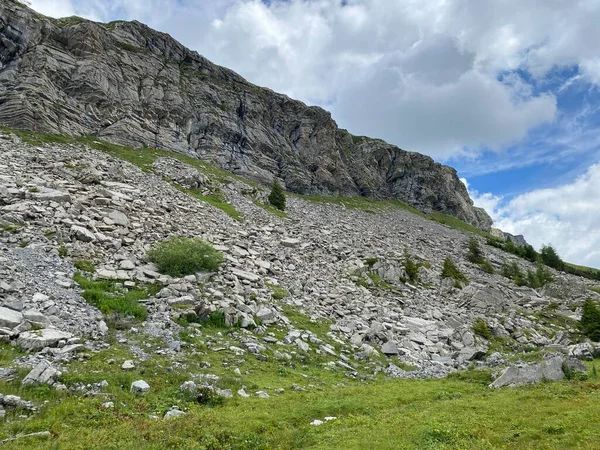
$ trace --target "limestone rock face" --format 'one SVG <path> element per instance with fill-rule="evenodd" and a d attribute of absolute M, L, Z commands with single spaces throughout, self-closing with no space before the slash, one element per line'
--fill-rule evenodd
<path fill-rule="evenodd" d="M 376 198 L 398 198 L 424 211 L 440 211 L 457 217 L 482 229 L 489 229 L 492 221 L 483 210 L 475 207 L 454 169 L 444 166 L 421 154 L 404 151 L 380 140 L 354 136 L 337 126 L 330 113 L 249 83 L 231 70 L 216 65 L 167 36 L 137 22 L 117 22 L 101 24 L 75 18 L 54 20 L 47 18 L 12 0 L 0 3 L 0 112 L 0 123 L 8 126 L 74 135 L 93 135 L 106 140 L 138 147 L 146 145 L 171 149 L 211 162 L 235 173 L 266 183 L 277 177 L 284 181 L 286 189 L 294 192 L 369 196 Z"/>

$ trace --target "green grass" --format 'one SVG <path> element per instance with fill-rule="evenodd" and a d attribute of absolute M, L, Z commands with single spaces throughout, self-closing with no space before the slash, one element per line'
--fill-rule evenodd
<path fill-rule="evenodd" d="M 427 215 L 427 217 L 432 220 L 450 227 L 458 230 L 467 232 L 479 235 L 483 237 L 488 237 L 489 233 L 479 229 L 457 218 L 440 212 L 433 212 Z"/>
<path fill-rule="evenodd" d="M 387 290 L 391 290 L 396 288 L 391 284 L 383 280 L 382 277 L 376 274 L 372 273 L 367 273 L 367 275 L 372 282 L 372 286 L 376 288 Z M 359 281 L 358 285 L 366 285 Z M 369 287 L 368 283 L 365 287 Z"/>
<path fill-rule="evenodd" d="M 230 203 L 224 198 L 223 194 L 219 193 L 215 193 L 207 195 L 204 195 L 194 189 L 177 188 L 185 192 L 186 192 L 195 198 L 209 204 L 222 210 L 236 221 L 241 222 L 244 216 Z"/>
<path fill-rule="evenodd" d="M 141 321 L 145 320 L 148 314 L 146 308 L 138 302 L 156 294 L 161 287 L 158 285 L 147 285 L 142 287 L 126 288 L 119 287 L 120 282 L 112 280 L 90 280 L 77 271 L 74 276 L 74 281 L 76 281 L 83 290 L 82 297 L 89 303 L 97 307 L 107 318 L 109 323 L 115 325 L 130 318 Z"/>
<path fill-rule="evenodd" d="M 597 377 L 586 381 L 569 381 L 510 389 L 492 390 L 486 386 L 491 380 L 490 373 L 475 370 L 456 373 L 446 379 L 416 380 L 376 380 L 364 382 L 347 378 L 342 372 L 324 370 L 319 364 L 284 364 L 274 361 L 258 361 L 250 356 L 235 363 L 243 375 L 233 375 L 230 359 L 224 352 L 201 352 L 193 357 L 184 353 L 172 359 L 153 353 L 161 344 L 148 338 L 146 346 L 153 354 L 151 359 L 137 362 L 134 371 L 120 371 L 120 362 L 133 357 L 127 345 L 113 344 L 111 349 L 91 354 L 90 358 L 69 363 L 61 381 L 69 385 L 76 383 L 91 384 L 107 379 L 108 385 L 102 396 L 84 396 L 37 386 L 22 387 L 18 380 L 11 382 L 0 381 L 0 389 L 5 394 L 16 394 L 44 405 L 40 412 L 23 421 L 9 411 L 9 421 L 0 428 L 0 439 L 22 433 L 50 430 L 53 436 L 46 440 L 25 440 L 6 443 L 5 449 L 157 449 L 171 448 L 194 449 L 447 449 L 534 449 L 539 450 L 592 449 L 597 441 L 597 424 L 600 417 L 597 401 L 600 385 Z M 210 373 L 220 376 L 219 387 L 237 390 L 243 383 L 248 393 L 264 389 L 272 395 L 269 399 L 233 397 L 219 404 L 203 405 L 177 387 L 190 378 L 189 373 Z M 130 383 L 143 378 L 152 388 L 147 395 L 140 397 L 128 393 Z M 174 404 L 188 413 L 175 420 L 151 419 L 153 415 L 161 417 Z M 0 358 L 5 351 L 8 359 L 18 356 L 9 346 L 0 344 Z M 314 428 L 309 422 L 333 415 L 336 419 Z M 100 406 L 105 401 L 114 401 L 115 409 L 105 409 Z M 289 388 L 294 382 L 307 390 L 298 393 Z M 272 393 L 279 386 L 286 391 L 279 396 Z M 213 365 L 208 369 L 200 368 L 207 363 Z M 170 370 L 176 361 L 179 369 Z"/>
<path fill-rule="evenodd" d="M 296 329 L 311 331 L 316 335 L 322 338 L 325 335 L 330 331 L 330 327 L 333 323 L 332 321 L 323 319 L 321 320 L 312 320 L 305 314 L 288 305 L 283 306 L 283 313 L 291 322 Z"/>
<path fill-rule="evenodd" d="M 19 231 L 22 226 L 21 225 L 13 224 L 4 224 L 0 226 L 0 227 L 2 230 L 10 233 L 15 233 Z"/>
<path fill-rule="evenodd" d="M 289 292 L 286 289 L 281 286 L 277 285 L 267 282 L 265 282 L 265 285 L 271 289 L 271 294 L 273 299 L 277 300 L 281 300 L 290 296 Z"/>
<path fill-rule="evenodd" d="M 157 243 L 147 252 L 148 257 L 157 267 L 160 272 L 175 277 L 180 277 L 194 274 L 201 271 L 217 271 L 224 259 L 223 254 L 215 249 L 211 244 L 196 238 L 174 237 Z"/>
<path fill-rule="evenodd" d="M 93 273 L 96 271 L 94 263 L 92 261 L 83 259 L 79 259 L 74 261 L 74 264 L 75 268 L 82 272 Z"/>
<path fill-rule="evenodd" d="M 451 258 L 447 257 L 444 261 L 442 273 L 442 278 L 452 278 L 455 283 L 455 287 L 460 288 L 463 286 L 461 285 L 468 283 L 468 279 L 459 269 Z"/>
<path fill-rule="evenodd" d="M 597 293 L 600 294 L 600 286 L 592 286 L 587 288 L 589 289 L 589 290 Z"/>

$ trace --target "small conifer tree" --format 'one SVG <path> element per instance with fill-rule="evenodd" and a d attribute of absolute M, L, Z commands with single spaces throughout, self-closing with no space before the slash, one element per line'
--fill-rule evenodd
<path fill-rule="evenodd" d="M 274 179 L 272 187 L 271 192 L 268 197 L 268 202 L 274 207 L 282 211 L 285 211 L 286 201 L 285 194 L 282 188 L 277 179 Z"/>
<path fill-rule="evenodd" d="M 600 341 L 600 309 L 591 298 L 589 298 L 584 302 L 580 324 L 582 333 L 593 341 Z"/>

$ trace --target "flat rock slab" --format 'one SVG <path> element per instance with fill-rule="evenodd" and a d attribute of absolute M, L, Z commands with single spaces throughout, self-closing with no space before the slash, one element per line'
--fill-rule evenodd
<path fill-rule="evenodd" d="M 17 340 L 17 344 L 21 346 L 23 349 L 30 350 L 40 350 L 46 347 L 53 347 L 60 341 L 69 339 L 74 336 L 70 333 L 52 329 L 43 329 L 41 330 L 27 331 L 20 334 Z"/>
<path fill-rule="evenodd" d="M 17 327 L 23 320 L 23 316 L 20 312 L 4 307 L 0 307 L 0 327 L 2 327 L 11 329 Z"/>
<path fill-rule="evenodd" d="M 251 282 L 255 282 L 261 279 L 260 278 L 259 276 L 255 274 L 243 271 L 236 269 L 232 269 L 232 274 L 236 276 L 238 278 L 246 280 Z"/>
<path fill-rule="evenodd" d="M 25 385 L 45 384 L 50 385 L 54 384 L 55 378 L 62 374 L 50 364 L 46 361 L 42 361 L 31 370 L 27 376 L 23 379 L 22 384 Z"/>
<path fill-rule="evenodd" d="M 560 357 L 554 357 L 541 363 L 528 365 L 523 367 L 515 366 L 508 367 L 490 386 L 497 388 L 507 386 L 515 386 L 538 383 L 544 380 L 555 381 L 560 381 L 565 377 L 562 366 L 564 360 Z"/>
<path fill-rule="evenodd" d="M 60 203 L 65 202 L 72 202 L 71 197 L 69 193 L 68 193 L 53 189 L 45 188 L 41 187 L 39 192 L 32 193 L 32 198 L 43 201 L 52 201 Z"/>
<path fill-rule="evenodd" d="M 301 239 L 293 238 L 286 238 L 281 240 L 281 245 L 285 247 L 295 247 L 299 245 L 301 241 L 299 240 Z"/>

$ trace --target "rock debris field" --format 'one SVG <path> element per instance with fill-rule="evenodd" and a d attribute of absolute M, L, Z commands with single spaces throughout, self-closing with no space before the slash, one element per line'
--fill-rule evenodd
<path fill-rule="evenodd" d="M 288 195 L 286 217 L 278 217 L 260 206 L 269 190 L 232 178 L 218 180 L 174 158 L 157 157 L 150 172 L 83 145 L 67 144 L 28 145 L 12 134 L 0 134 L 0 340 L 28 352 L 14 360 L 15 367 L 28 369 L 23 383 L 47 384 L 59 389 L 79 390 L 82 386 L 68 386 L 60 381 L 70 362 L 110 348 L 115 339 L 130 346 L 136 360 L 124 361 L 122 371 L 154 356 L 142 345 L 146 340 L 160 343 L 162 357 L 191 351 L 181 333 L 202 335 L 202 320 L 186 323 L 182 318 L 220 316 L 231 333 L 204 334 L 206 350 L 282 363 L 316 357 L 329 369 L 345 372 L 349 377 L 367 379 L 383 372 L 388 377 L 420 378 L 439 377 L 466 367 L 490 367 L 498 374 L 494 387 L 563 378 L 562 363 L 578 369 L 580 359 L 590 359 L 600 351 L 589 343 L 575 343 L 572 338 L 584 298 L 597 295 L 588 290 L 589 280 L 554 272 L 554 282 L 538 290 L 519 286 L 498 274 L 488 274 L 466 260 L 467 243 L 471 235 L 400 209 L 365 211 Z M 146 258 L 151 245 L 174 236 L 197 237 L 210 243 L 226 257 L 219 271 L 175 278 L 164 275 Z M 107 280 L 121 290 L 159 286 L 138 302 L 148 313 L 142 320 L 120 319 L 120 323 L 85 300 L 74 277 L 82 260 L 94 265 L 86 276 L 95 281 Z M 510 363 L 506 353 L 491 349 L 492 336 L 514 347 L 548 351 L 543 361 L 536 364 Z M 187 388 L 209 387 L 224 396 L 270 396 L 266 392 L 220 389 L 208 366 Z M 242 215 L 239 220 L 183 191 L 212 192 L 218 187 L 222 196 Z M 498 271 L 502 263 L 515 261 L 526 270 L 534 265 L 488 245 L 478 236 L 486 257 Z M 442 264 L 450 256 L 469 282 L 458 288 L 451 278 L 441 278 Z M 418 280 L 409 281 L 405 265 L 407 254 L 419 263 Z M 153 388 L 140 379 L 131 386 L 131 391 L 143 394 Z M 473 332 L 476 320 L 483 320 L 491 335 Z M 0 405 L 22 402 L 29 408 L 36 408 L 24 400 L 4 397 Z M 0 378 L 14 378 L 15 368 L 0 368 Z M 102 390 L 100 385 L 84 387 L 89 391 Z M 543 317 L 564 318 L 554 322 Z"/>

